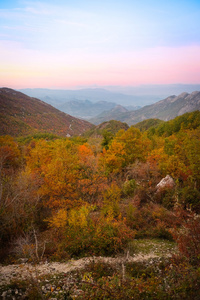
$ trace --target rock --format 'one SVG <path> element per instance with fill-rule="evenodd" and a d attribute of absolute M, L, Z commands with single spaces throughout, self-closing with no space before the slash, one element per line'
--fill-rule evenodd
<path fill-rule="evenodd" d="M 28 262 L 28 258 L 19 258 L 18 261 L 20 263 L 24 263 Z"/>
<path fill-rule="evenodd" d="M 170 175 L 168 175 L 160 181 L 156 186 L 157 192 L 159 192 L 164 189 L 167 188 L 173 189 L 175 185 L 175 183 L 173 179 Z"/>
<path fill-rule="evenodd" d="M 51 286 L 52 288 L 51 284 L 46 284 L 45 288 L 48 290 L 51 290 Z"/>
<path fill-rule="evenodd" d="M 83 294 L 83 290 L 79 289 L 78 288 L 75 292 L 76 295 L 80 295 Z"/>
<path fill-rule="evenodd" d="M 6 299 L 7 293 L 7 291 L 4 291 L 1 296 L 3 299 Z"/>

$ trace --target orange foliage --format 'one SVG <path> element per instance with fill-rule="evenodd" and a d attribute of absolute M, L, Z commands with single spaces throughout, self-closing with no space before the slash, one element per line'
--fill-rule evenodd
<path fill-rule="evenodd" d="M 89 146 L 90 145 L 85 144 L 80 146 L 79 145 L 78 151 L 79 149 L 79 179 L 77 184 L 77 188 L 82 199 L 90 203 L 98 202 L 101 201 L 102 197 L 102 193 L 107 187 L 107 179 L 104 175 L 100 168 L 99 163 L 99 157 L 95 155 L 94 154 Z"/>
<path fill-rule="evenodd" d="M 137 160 L 141 161 L 145 161 L 150 145 L 150 142 L 145 135 L 141 133 L 137 128 L 132 127 L 127 130 L 128 131 L 120 130 L 116 136 L 112 141 L 107 151 L 104 148 L 101 159 L 102 163 L 105 167 L 107 174 L 112 173 L 119 173 L 124 168 L 133 163 Z"/>

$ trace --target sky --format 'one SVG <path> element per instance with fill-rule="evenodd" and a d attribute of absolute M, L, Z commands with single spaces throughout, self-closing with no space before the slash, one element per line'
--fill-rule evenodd
<path fill-rule="evenodd" d="M 67 0 L 42 0 L 38 1 L 10 0 L 0 0 L 0 87 L 4 86 L 17 89 L 24 88 L 57 88 L 61 89 L 81 87 L 112 86 L 136 86 L 144 84 L 200 84 L 200 0 L 182 0 Z"/>

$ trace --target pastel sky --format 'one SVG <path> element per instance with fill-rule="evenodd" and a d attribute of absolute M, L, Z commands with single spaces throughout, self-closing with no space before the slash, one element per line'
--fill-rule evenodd
<path fill-rule="evenodd" d="M 133 86 L 143 84 L 162 84 L 179 83 L 200 84 L 200 0 L 187 0 L 86 0 L 42 0 L 38 1 L 8 0 L 0 0 L 0 87 L 5 86 L 13 88 L 39 87 L 50 88 L 74 88 L 78 86 L 101 86 L 112 85 Z"/>

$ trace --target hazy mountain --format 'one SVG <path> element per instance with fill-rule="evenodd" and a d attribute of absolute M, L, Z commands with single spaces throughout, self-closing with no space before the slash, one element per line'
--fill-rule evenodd
<path fill-rule="evenodd" d="M 114 108 L 116 105 L 115 103 L 104 101 L 99 101 L 95 103 L 92 102 L 88 100 L 73 100 L 75 101 L 70 101 L 63 104 L 57 107 L 60 109 L 60 110 L 76 117 L 82 118 L 85 119 L 89 119 L 97 115 L 98 115 L 104 111 L 110 110 Z"/>
<path fill-rule="evenodd" d="M 196 90 L 200 90 L 200 84 L 153 84 L 149 85 L 127 86 L 109 86 L 103 87 L 106 89 L 113 92 L 117 93 L 121 93 L 127 95 L 133 95 L 136 97 L 141 97 L 142 100 L 144 100 L 145 105 L 151 104 L 156 102 L 159 100 L 167 98 L 170 95 L 178 95 L 184 92 L 191 93 Z M 142 104 L 138 104 L 141 105 L 142 107 Z"/>
<path fill-rule="evenodd" d="M 89 119 L 90 122 L 94 124 L 99 124 L 106 121 L 113 120 L 118 120 L 118 117 L 122 115 L 121 114 L 128 112 L 128 109 L 120 105 L 117 105 L 112 109 L 108 111 L 104 111 L 100 114 L 97 116 L 93 118 Z"/>
<path fill-rule="evenodd" d="M 136 106 L 141 106 L 148 105 L 154 103 L 171 95 L 178 95 L 185 91 L 185 92 L 190 93 L 196 90 L 200 90 L 200 84 L 160 84 L 158 85 L 149 85 L 127 86 L 102 86 L 86 88 L 80 87 L 75 90 L 44 89 L 39 88 L 33 89 L 21 89 L 20 91 L 28 95 L 29 96 L 38 98 L 46 102 L 55 106 L 60 103 L 62 103 L 74 100 L 88 100 L 94 102 L 100 101 L 104 101 L 113 102 L 125 106 L 131 105 Z"/>
<path fill-rule="evenodd" d="M 62 90 L 40 89 L 21 89 L 20 91 L 31 97 L 35 97 L 52 105 L 58 108 L 63 104 L 70 101 L 84 100 L 88 100 L 92 102 L 105 101 L 123 105 L 131 105 L 136 106 L 141 105 L 140 97 L 136 97 L 133 95 L 126 95 L 122 93 L 112 92 L 104 89 L 98 88 L 92 89 L 69 90 Z"/>
<path fill-rule="evenodd" d="M 98 124 L 104 121 L 107 121 L 114 118 L 123 122 L 125 122 L 129 125 L 135 124 L 144 120 L 152 118 L 160 119 L 166 121 L 174 118 L 183 114 L 187 112 L 191 112 L 196 110 L 200 110 L 200 92 L 196 91 L 189 94 L 185 92 L 177 96 L 174 95 L 169 97 L 154 104 L 146 106 L 135 111 L 124 112 L 116 116 L 116 114 L 111 114 L 106 113 L 104 119 L 102 114 L 91 121 L 95 124 Z"/>
<path fill-rule="evenodd" d="M 104 101 L 113 102 L 125 106 L 140 106 L 148 105 L 154 103 L 171 95 L 178 95 L 185 91 L 185 92 L 190 93 L 196 90 L 200 90 L 200 84 L 164 84 L 162 85 L 150 85 L 128 86 L 111 86 L 101 87 L 81 88 L 74 90 L 45 89 L 38 88 L 32 89 L 24 89 L 18 90 L 29 96 L 35 97 L 48 103 L 58 108 L 57 106 L 69 101 L 78 100 L 88 100 L 93 102 Z"/>
<path fill-rule="evenodd" d="M 15 136 L 31 134 L 39 132 L 47 132 L 55 134 L 62 136 L 67 136 L 78 135 L 93 127 L 93 125 L 86 121 L 75 118 L 62 112 L 48 104 L 40 100 L 33 98 L 28 97 L 24 94 L 8 88 L 0 88 L 0 135 L 4 135 L 8 134 L 12 136 Z"/>
<path fill-rule="evenodd" d="M 135 110 L 141 107 L 137 107 L 131 106 L 123 107 L 115 103 L 104 101 L 92 102 L 88 100 L 73 100 L 75 101 L 70 101 L 56 107 L 60 110 L 73 116 L 87 120 L 89 120 L 94 117 L 101 114 L 111 110 L 112 112 L 116 111 L 123 112 L 130 110 Z M 121 107 L 120 111 L 119 107 Z"/>

